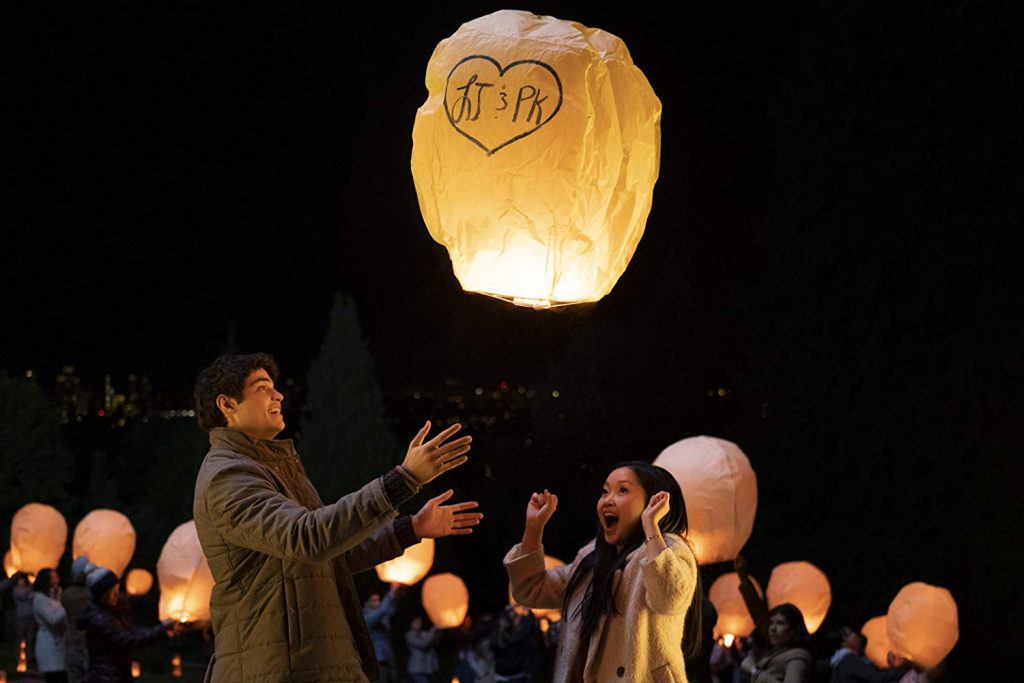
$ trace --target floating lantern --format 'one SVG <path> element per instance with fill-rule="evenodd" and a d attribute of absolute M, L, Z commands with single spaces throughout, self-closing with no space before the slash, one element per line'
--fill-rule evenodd
<path fill-rule="evenodd" d="M 726 647 L 731 646 L 733 640 L 737 637 L 745 637 L 751 635 L 756 627 L 739 589 L 739 576 L 735 571 L 718 577 L 712 585 L 707 595 L 717 611 L 718 618 L 714 628 L 714 638 L 723 637 L 727 643 Z M 763 596 L 763 591 L 755 578 L 749 577 L 759 596 Z"/>
<path fill-rule="evenodd" d="M 456 628 L 462 624 L 468 611 L 469 596 L 468 591 L 463 581 L 457 576 L 451 573 L 443 573 L 428 577 L 422 586 L 422 604 L 429 617 L 435 626 L 439 628 Z"/>
<path fill-rule="evenodd" d="M 166 540 L 157 563 L 157 573 L 160 587 L 159 616 L 160 620 L 173 619 L 182 622 L 199 622 L 209 620 L 210 616 L 209 604 L 214 581 L 200 543 L 194 521 L 189 521 L 177 527 Z"/>
<path fill-rule="evenodd" d="M 125 588 L 127 593 L 132 596 L 142 596 L 147 594 L 152 587 L 154 579 L 151 573 L 144 569 L 140 568 L 134 568 L 127 573 L 125 580 Z"/>
<path fill-rule="evenodd" d="M 887 616 L 883 615 L 872 618 L 865 623 L 860 631 L 867 639 L 866 656 L 877 666 L 884 669 L 888 667 L 888 654 L 891 649 L 887 631 Z"/>
<path fill-rule="evenodd" d="M 393 582 L 409 586 L 416 584 L 426 576 L 432 565 L 434 557 L 435 543 L 433 538 L 424 538 L 418 543 L 406 548 L 402 555 L 376 566 L 376 572 L 380 580 L 389 583 Z"/>
<path fill-rule="evenodd" d="M 813 635 L 823 622 L 831 603 L 831 591 L 828 579 L 822 571 L 809 562 L 800 561 L 780 564 L 773 569 L 767 587 L 767 601 L 769 610 L 780 604 L 789 603 L 795 605 L 803 615 L 808 632 Z"/>
<path fill-rule="evenodd" d="M 132 678 L 141 678 L 141 666 L 140 662 L 136 661 L 132 661 L 131 670 Z"/>
<path fill-rule="evenodd" d="M 901 589 L 890 605 L 887 615 L 887 630 L 892 652 L 926 668 L 935 667 L 950 653 L 959 638 L 957 604 L 947 589 L 916 581 Z"/>
<path fill-rule="evenodd" d="M 439 43 L 426 67 L 428 97 L 415 116 L 411 165 L 421 212 L 432 237 L 447 248 L 462 288 L 536 308 L 595 301 L 610 291 L 627 266 L 643 233 L 659 168 L 661 104 L 641 71 L 634 64 L 623 40 L 602 30 L 523 11 L 502 10 L 461 25 L 455 34 Z"/>
<path fill-rule="evenodd" d="M 21 673 L 27 672 L 27 648 L 25 639 L 19 642 L 19 648 L 18 659 L 16 665 L 16 672 Z"/>
<path fill-rule="evenodd" d="M 561 617 L 560 610 L 556 608 L 555 609 L 529 608 L 533 614 L 541 623 L 542 630 L 546 632 L 546 622 L 558 622 Z M 544 557 L 545 570 L 548 570 L 566 565 L 563 561 L 552 556 L 546 555 Z M 515 600 L 512 594 L 511 583 L 509 586 L 509 603 L 514 606 L 519 604 Z"/>
<path fill-rule="evenodd" d="M 11 539 L 12 559 L 17 569 L 34 576 L 45 568 L 56 568 L 64 552 L 67 540 L 68 529 L 67 524 L 62 514 L 51 506 L 38 503 L 29 503 L 18 510 L 12 519 L 11 528 Z"/>
<path fill-rule="evenodd" d="M 652 463 L 669 471 L 677 480 L 684 495 L 689 526 L 687 535 L 699 563 L 704 564 L 735 560 L 752 532 L 757 506 L 757 490 L 756 477 L 747 458 L 737 445 L 726 440 L 705 436 L 699 436 L 681 440 L 664 449 Z"/>
<path fill-rule="evenodd" d="M 73 537 L 72 550 L 73 559 L 84 555 L 95 565 L 108 568 L 120 577 L 130 562 L 136 546 L 136 532 L 128 518 L 118 511 L 107 509 L 99 509 L 89 512 L 76 526 Z"/>

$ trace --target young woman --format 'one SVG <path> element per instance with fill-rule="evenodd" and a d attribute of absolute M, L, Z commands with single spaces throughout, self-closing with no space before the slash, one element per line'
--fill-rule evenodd
<path fill-rule="evenodd" d="M 810 639 L 802 613 L 795 605 L 785 603 L 777 606 L 768 613 L 768 638 L 771 647 L 761 657 L 756 659 L 753 653 L 747 656 L 741 664 L 741 670 L 749 676 L 752 683 L 808 683 L 812 676 L 812 658 L 808 648 Z"/>
<path fill-rule="evenodd" d="M 618 464 L 605 480 L 596 508 L 599 526 L 595 540 L 581 549 L 570 566 L 544 570 L 543 529 L 557 507 L 558 497 L 548 492 L 533 494 L 528 505 L 523 540 L 509 551 L 505 559 L 515 601 L 530 608 L 562 608 L 565 622 L 559 642 L 553 680 L 557 682 L 650 680 L 683 683 L 687 682 L 682 647 L 684 629 L 699 634 L 701 607 L 698 566 L 691 549 L 682 536 L 687 528 L 685 504 L 678 483 L 667 470 L 647 463 L 635 461 Z M 699 638 L 688 638 L 688 650 L 699 648 Z"/>
<path fill-rule="evenodd" d="M 68 681 L 65 658 L 65 633 L 67 626 L 67 613 L 60 600 L 61 594 L 59 577 L 55 570 L 47 568 L 40 571 L 33 586 L 33 595 L 32 606 L 38 628 L 35 644 L 35 651 L 38 668 L 48 683 Z"/>

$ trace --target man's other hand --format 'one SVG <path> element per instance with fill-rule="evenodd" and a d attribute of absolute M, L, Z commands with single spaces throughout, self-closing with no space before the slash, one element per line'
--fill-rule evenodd
<path fill-rule="evenodd" d="M 441 505 L 454 495 L 454 490 L 449 490 L 427 501 L 425 505 L 412 517 L 413 530 L 419 538 L 436 538 L 452 535 L 467 535 L 472 533 L 472 527 L 479 524 L 483 516 L 481 512 L 465 512 L 478 506 L 477 501 L 472 501 L 448 505 Z"/>

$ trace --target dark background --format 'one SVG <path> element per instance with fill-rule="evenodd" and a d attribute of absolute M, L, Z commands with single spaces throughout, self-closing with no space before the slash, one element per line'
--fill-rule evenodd
<path fill-rule="evenodd" d="M 4 8 L 0 17 L 3 68 L 3 318 L 0 324 L 0 367 L 17 376 L 31 368 L 44 390 L 65 364 L 95 386 L 105 374 L 145 373 L 164 393 L 186 397 L 196 373 L 228 344 L 275 353 L 285 376 L 302 380 L 320 347 L 335 291 L 353 296 L 385 396 L 455 380 L 489 388 L 503 381 L 536 388 L 539 398 L 513 436 L 481 437 L 473 463 L 453 479 L 465 494 L 493 501 L 480 534 L 438 555 L 451 571 L 484 566 L 470 583 L 475 609 L 501 607 L 500 556 L 521 531 L 521 505 L 534 487 L 571 489 L 551 530 L 551 550 L 568 560 L 589 533 L 594 493 L 610 464 L 628 458 L 650 459 L 678 438 L 708 433 L 738 442 L 759 474 L 759 515 L 747 552 L 763 584 L 775 563 L 805 558 L 825 570 L 833 585 L 833 609 L 822 631 L 883 613 L 899 588 L 916 579 L 948 587 L 959 603 L 961 639 L 951 658 L 953 678 L 961 681 L 1024 645 L 1021 597 L 1021 288 L 1017 280 L 1021 205 L 1020 7 L 966 2 L 890 4 L 683 5 L 674 20 L 655 8 L 618 3 L 540 3 L 527 9 L 604 29 L 622 37 L 663 103 L 661 171 L 646 232 L 626 273 L 609 296 L 595 304 L 539 313 L 460 291 L 443 247 L 432 241 L 419 214 L 409 166 L 413 116 L 427 94 L 422 78 L 433 47 L 462 23 L 505 6 L 492 3 L 449 2 L 412 9 L 372 5 L 209 7 Z M 397 418 L 397 438 L 408 439 L 408 425 Z M 411 417 L 450 418 L 433 409 Z M 708 567 L 708 580 L 728 567 Z"/>

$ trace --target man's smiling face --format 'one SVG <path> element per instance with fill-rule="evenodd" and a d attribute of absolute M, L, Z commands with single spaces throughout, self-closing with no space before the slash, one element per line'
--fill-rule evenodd
<path fill-rule="evenodd" d="M 282 410 L 283 395 L 274 388 L 274 383 L 267 371 L 261 368 L 251 372 L 247 377 L 243 386 L 241 402 L 225 396 L 223 409 L 229 428 L 243 433 L 256 440 L 273 439 L 284 429 L 285 425 Z"/>

